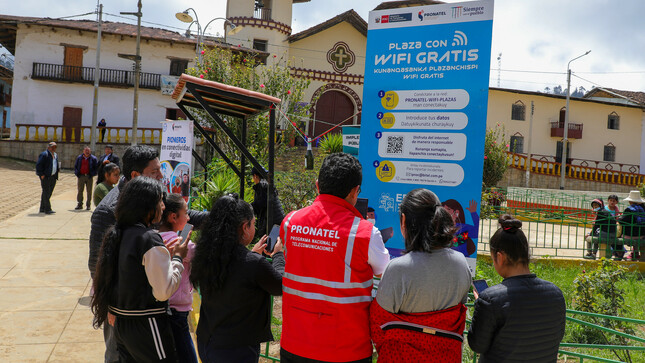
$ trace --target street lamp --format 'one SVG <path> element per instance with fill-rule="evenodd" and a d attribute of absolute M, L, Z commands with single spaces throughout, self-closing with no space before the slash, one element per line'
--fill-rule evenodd
<path fill-rule="evenodd" d="M 572 59 L 568 62 L 567 69 L 567 85 L 566 108 L 563 137 L 561 167 L 560 172 L 561 176 L 560 185 L 560 189 L 563 190 L 565 186 L 566 162 L 568 157 L 567 153 L 568 139 L 568 130 L 570 109 L 569 108 L 570 97 L 571 75 L 570 65 L 573 61 L 578 59 L 589 54 L 592 51 L 590 50 L 585 53 L 577 57 Z"/>
<path fill-rule="evenodd" d="M 181 21 L 185 23 L 190 23 L 190 24 L 186 32 L 186 36 L 190 36 L 190 28 L 193 23 L 197 24 L 197 42 L 196 53 L 200 64 L 202 60 L 201 48 L 202 49 L 203 38 L 207 28 L 213 21 L 218 20 L 223 20 L 230 26 L 230 30 L 224 33 L 224 43 L 226 43 L 226 39 L 227 33 L 232 35 L 238 33 L 242 28 L 242 26 L 237 26 L 228 19 L 223 17 L 217 17 L 209 21 L 203 29 L 199 22 L 198 17 L 196 12 L 193 8 L 189 8 L 181 12 L 175 14 L 176 18 Z M 194 15 L 195 15 L 195 19 L 188 13 L 191 9 Z"/>

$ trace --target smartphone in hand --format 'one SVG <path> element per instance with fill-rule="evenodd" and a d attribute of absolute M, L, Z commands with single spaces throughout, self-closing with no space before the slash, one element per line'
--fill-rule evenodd
<path fill-rule="evenodd" d="M 472 284 L 475 291 L 479 294 L 489 287 L 485 279 L 478 279 L 478 280 L 474 280 Z"/>
<path fill-rule="evenodd" d="M 184 240 L 186 240 L 186 238 L 193 228 L 193 225 L 187 222 L 182 231 L 179 232 L 178 236 L 183 237 L 184 237 Z"/>
<path fill-rule="evenodd" d="M 267 244 L 266 251 L 268 252 L 272 252 L 277 242 L 277 240 L 279 236 L 280 226 L 275 224 L 272 228 L 271 232 L 270 232 L 267 240 Z"/>

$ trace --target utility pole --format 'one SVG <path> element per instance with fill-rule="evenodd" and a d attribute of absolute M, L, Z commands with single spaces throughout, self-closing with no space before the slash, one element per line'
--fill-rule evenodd
<path fill-rule="evenodd" d="M 103 5 L 99 3 L 98 16 L 97 45 L 96 56 L 96 61 L 94 75 L 94 87 L 93 110 L 91 130 L 90 139 L 90 147 L 92 151 L 96 152 L 96 140 L 97 136 L 96 134 L 98 111 L 98 92 L 100 76 L 100 49 L 101 43 L 102 21 L 102 13 Z"/>
<path fill-rule="evenodd" d="M 560 187 L 561 191 L 565 188 L 566 168 L 566 164 L 568 156 L 567 148 L 568 144 L 568 136 L 569 118 L 570 110 L 569 106 L 570 100 L 571 72 L 570 65 L 573 61 L 589 54 L 592 51 L 590 50 L 584 54 L 577 57 L 569 61 L 567 67 L 567 85 L 566 106 L 566 110 L 564 126 L 563 134 L 562 151 L 562 156 L 560 174 L 561 174 Z"/>
<path fill-rule="evenodd" d="M 529 126 L 528 139 L 527 151 L 526 172 L 526 188 L 529 188 L 530 182 L 530 172 L 532 164 L 531 162 L 532 152 L 531 154 L 532 138 L 532 127 L 534 111 L 534 101 L 531 101 L 531 109 Z"/>
<path fill-rule="evenodd" d="M 141 0 L 138 0 L 138 10 L 136 13 L 126 12 L 122 12 L 119 14 L 126 15 L 134 15 L 138 17 L 137 26 L 136 49 L 136 55 L 134 56 L 135 66 L 134 95 L 133 115 L 132 134 L 132 140 L 131 145 L 137 145 L 138 141 L 137 132 L 138 134 L 138 95 L 140 79 L 140 63 L 141 65 L 140 46 L 141 20 L 142 14 L 141 10 L 142 8 L 142 4 Z M 124 55 L 123 55 L 123 59 L 124 58 L 130 58 Z M 120 58 L 122 55 L 119 54 Z"/>

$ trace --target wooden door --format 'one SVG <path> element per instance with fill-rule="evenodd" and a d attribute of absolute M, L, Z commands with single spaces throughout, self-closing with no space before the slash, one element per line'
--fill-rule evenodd
<path fill-rule="evenodd" d="M 66 46 L 64 56 L 64 76 L 66 80 L 73 80 L 78 81 L 82 80 L 83 54 L 83 48 L 78 48 Z"/>
<path fill-rule="evenodd" d="M 80 138 L 82 122 L 82 108 L 68 107 L 64 107 L 63 118 L 62 124 L 64 128 L 64 141 L 69 142 L 80 142 Z"/>
<path fill-rule="evenodd" d="M 345 94 L 339 91 L 331 90 L 322 94 L 317 103 L 316 104 L 316 111 L 313 129 L 313 136 L 316 137 L 320 135 L 344 120 L 350 117 L 354 114 L 354 105 L 351 99 Z M 353 120 L 349 119 L 341 125 L 349 125 L 353 124 Z M 340 127 L 336 127 L 331 133 L 339 133 L 342 131 Z"/>

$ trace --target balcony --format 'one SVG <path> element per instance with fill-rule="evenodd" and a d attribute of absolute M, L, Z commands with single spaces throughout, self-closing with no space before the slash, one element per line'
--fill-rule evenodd
<path fill-rule="evenodd" d="M 582 139 L 583 124 L 569 123 L 568 126 L 568 133 L 567 137 L 571 139 Z M 554 121 L 556 122 L 550 122 L 551 128 L 551 137 L 564 137 L 564 122 Z"/>
<path fill-rule="evenodd" d="M 269 8 L 256 8 L 254 11 L 254 18 L 264 20 L 272 20 L 271 17 L 271 9 Z"/>
<path fill-rule="evenodd" d="M 33 63 L 32 79 L 94 84 L 95 69 L 90 67 L 85 67 L 69 66 L 57 64 L 37 63 Z M 99 69 L 99 86 L 124 87 L 134 87 L 135 72 L 122 70 L 108 69 Z M 160 90 L 161 74 L 153 73 L 140 72 L 139 88 Z"/>

